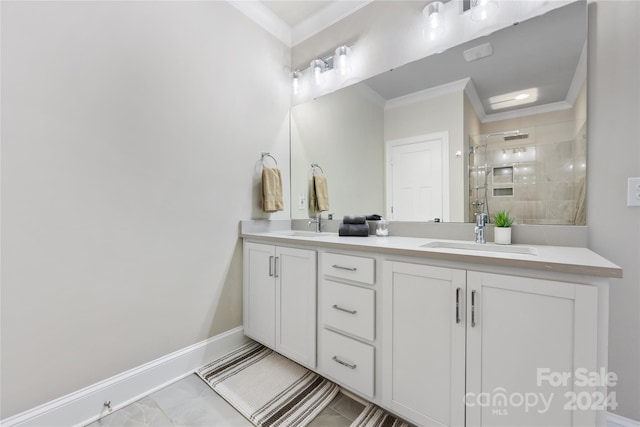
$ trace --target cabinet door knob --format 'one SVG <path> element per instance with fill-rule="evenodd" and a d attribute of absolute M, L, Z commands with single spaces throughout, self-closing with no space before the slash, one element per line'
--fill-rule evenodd
<path fill-rule="evenodd" d="M 337 310 L 345 312 L 351 314 L 356 314 L 357 312 L 357 310 L 352 310 L 346 309 L 341 307 L 336 304 L 335 304 L 331 307 Z"/>
<path fill-rule="evenodd" d="M 341 360 L 336 356 L 333 356 L 332 360 L 338 363 L 351 369 L 355 369 L 357 366 L 356 364 L 352 364 L 345 362 Z"/>

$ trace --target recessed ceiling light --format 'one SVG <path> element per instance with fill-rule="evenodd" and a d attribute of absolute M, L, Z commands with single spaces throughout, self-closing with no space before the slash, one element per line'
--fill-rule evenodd
<path fill-rule="evenodd" d="M 535 102 L 538 98 L 538 88 L 531 88 L 529 89 L 521 90 L 491 97 L 488 100 L 492 110 L 497 110 L 516 106 Z"/>

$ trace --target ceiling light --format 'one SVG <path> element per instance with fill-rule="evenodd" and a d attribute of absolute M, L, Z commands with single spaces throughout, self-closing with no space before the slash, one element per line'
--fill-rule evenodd
<path fill-rule="evenodd" d="M 538 88 L 530 88 L 525 90 L 521 90 L 504 94 L 498 95 L 488 98 L 488 102 L 492 110 L 497 110 L 532 103 L 537 101 L 538 97 Z"/>
<path fill-rule="evenodd" d="M 471 20 L 476 21 L 482 21 L 487 19 L 493 10 L 497 8 L 497 2 L 490 0 L 471 0 Z"/>
<path fill-rule="evenodd" d="M 444 31 L 444 4 L 440 1 L 434 1 L 426 5 L 426 6 L 423 10 L 423 17 L 424 21 L 423 26 L 423 35 L 426 40 L 435 40 L 438 35 Z"/>
<path fill-rule="evenodd" d="M 335 50 L 335 54 L 333 58 L 333 64 L 334 68 L 339 75 L 345 75 L 351 72 L 351 61 L 350 54 L 351 50 L 349 46 L 344 45 L 339 47 Z"/>

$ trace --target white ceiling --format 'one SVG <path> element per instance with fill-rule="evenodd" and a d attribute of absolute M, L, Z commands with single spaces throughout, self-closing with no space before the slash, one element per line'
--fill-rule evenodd
<path fill-rule="evenodd" d="M 317 14 L 320 10 L 327 8 L 333 1 L 324 0 L 320 1 L 310 0 L 300 0 L 296 1 L 286 0 L 264 0 L 261 2 L 292 29 L 302 22 Z"/>

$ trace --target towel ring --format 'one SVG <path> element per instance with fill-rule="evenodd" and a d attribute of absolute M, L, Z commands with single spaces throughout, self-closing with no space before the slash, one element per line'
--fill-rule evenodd
<path fill-rule="evenodd" d="M 276 168 L 278 165 L 277 160 L 271 154 L 267 152 L 262 152 L 261 155 L 261 161 L 264 167 L 264 159 L 265 157 L 269 157 L 275 162 Z"/>
<path fill-rule="evenodd" d="M 316 163 L 312 163 L 311 165 L 312 173 L 316 172 L 315 171 L 315 168 L 321 169 L 319 170 L 321 171 L 323 175 L 324 173 L 324 172 L 322 168 Z"/>

